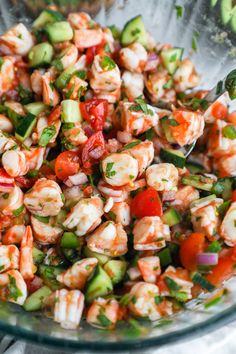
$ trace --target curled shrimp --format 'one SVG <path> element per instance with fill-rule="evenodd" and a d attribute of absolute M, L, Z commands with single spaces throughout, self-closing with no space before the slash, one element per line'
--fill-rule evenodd
<path fill-rule="evenodd" d="M 75 75 L 72 75 L 67 86 L 63 89 L 63 92 L 67 98 L 75 100 L 86 91 L 88 84 L 86 81 L 81 79 Z"/>
<path fill-rule="evenodd" d="M 68 129 L 63 128 L 63 132 L 66 139 L 68 141 L 75 146 L 78 146 L 85 143 L 88 139 L 80 123 L 75 123 L 74 122 L 73 127 L 69 127 Z"/>
<path fill-rule="evenodd" d="M 53 62 L 55 66 L 59 65 L 60 69 L 64 70 L 70 66 L 70 65 L 74 65 L 76 63 L 78 56 L 78 50 L 76 46 L 72 44 L 71 44 L 61 52 Z"/>
<path fill-rule="evenodd" d="M 158 256 L 147 256 L 149 257 L 145 257 L 139 258 L 138 262 L 137 262 L 139 270 L 145 282 L 154 283 L 156 283 L 157 279 L 157 278 L 161 273 L 160 260 Z"/>
<path fill-rule="evenodd" d="M 2 42 L 8 46 L 15 54 L 24 55 L 26 55 L 30 50 L 33 47 L 34 43 L 33 37 L 32 35 L 22 23 L 20 23 L 15 26 L 11 28 L 0 37 Z"/>
<path fill-rule="evenodd" d="M 179 175 L 178 170 L 173 164 L 167 163 L 161 163 L 159 164 L 154 164 L 147 168 L 146 172 L 146 176 L 147 184 L 148 186 L 152 187 L 158 191 L 164 191 L 175 190 L 177 189 L 178 179 Z"/>
<path fill-rule="evenodd" d="M 11 133 L 13 129 L 13 125 L 10 119 L 5 116 L 6 115 L 0 114 L 0 131 L 8 133 Z"/>
<path fill-rule="evenodd" d="M 108 217 L 112 219 L 114 221 L 121 224 L 123 226 L 127 226 L 130 224 L 131 220 L 130 205 L 125 202 L 115 202 L 112 207 L 109 211 L 108 213 Z"/>
<path fill-rule="evenodd" d="M 183 212 L 188 210 L 186 209 L 189 209 L 191 203 L 198 199 L 199 199 L 199 191 L 193 187 L 191 186 L 182 186 L 184 187 L 180 187 L 175 194 L 174 201 L 170 203 L 172 204 L 170 205 L 174 206 L 178 211 Z"/>
<path fill-rule="evenodd" d="M 214 157 L 215 158 L 223 157 L 224 156 L 230 154 L 234 154 L 236 151 L 236 139 L 231 139 L 226 136 L 225 137 L 224 131 L 230 124 L 224 120 L 218 119 L 211 127 L 210 129 L 208 143 L 208 151 L 209 155 Z"/>
<path fill-rule="evenodd" d="M 236 176 L 236 152 L 232 154 L 227 154 L 214 161 L 214 166 L 219 172 L 219 176 L 222 177 L 232 176 Z"/>
<path fill-rule="evenodd" d="M 185 58 L 184 60 L 180 61 L 180 62 L 176 71 L 173 76 L 174 81 L 174 85 L 176 92 L 183 92 L 189 89 L 191 89 L 195 87 L 199 84 L 199 75 L 198 75 L 192 62 L 189 58 Z"/>
<path fill-rule="evenodd" d="M 19 187 L 15 185 L 12 191 L 8 194 L 9 193 L 5 194 L 5 193 L 0 195 L 0 210 L 3 215 L 9 216 L 13 216 L 14 214 L 13 212 L 23 206 L 23 197 L 24 197 L 23 193 Z"/>
<path fill-rule="evenodd" d="M 130 71 L 124 71 L 122 75 L 122 91 L 126 94 L 129 99 L 133 99 L 135 98 L 143 95 L 144 85 L 144 78 L 142 74 L 129 72 Z"/>
<path fill-rule="evenodd" d="M 40 219 L 39 217 L 31 215 L 31 224 L 33 229 L 34 235 L 34 237 L 39 243 L 44 244 L 55 244 L 63 233 L 63 229 L 55 224 L 55 217 L 43 217 Z"/>
<path fill-rule="evenodd" d="M 6 150 L 2 156 L 2 164 L 7 173 L 12 177 L 22 176 L 26 174 L 28 171 L 28 166 L 25 155 L 22 151 L 14 150 L 8 150 L 7 152 Z"/>
<path fill-rule="evenodd" d="M 102 42 L 104 36 L 102 31 L 100 28 L 96 29 L 89 29 L 81 28 L 83 29 L 74 30 L 74 36 L 73 40 L 75 44 L 75 45 L 79 50 L 83 50 L 83 49 L 98 45 L 99 44 Z"/>
<path fill-rule="evenodd" d="M 33 187 L 30 191 L 25 194 L 24 199 L 24 203 L 26 207 L 31 213 L 36 214 L 40 216 L 53 216 L 57 215 L 62 208 L 63 204 L 61 196 L 62 192 L 60 187 L 55 181 L 49 180 L 45 178 L 40 178 L 42 179 L 37 180 Z"/>
<path fill-rule="evenodd" d="M 44 69 L 36 69 L 38 70 L 34 70 L 30 77 L 31 85 L 33 92 L 34 92 L 39 96 L 41 96 L 43 91 L 42 78 L 43 75 L 45 71 Z"/>
<path fill-rule="evenodd" d="M 161 71 L 149 72 L 144 76 L 144 81 L 146 90 L 151 102 L 153 103 L 157 103 L 159 101 L 174 103 L 176 99 L 176 94 L 175 90 L 168 84 L 171 82 L 171 77 L 167 72 L 166 70 L 159 70 Z"/>
<path fill-rule="evenodd" d="M 102 179 L 99 182 L 97 187 L 99 192 L 106 198 L 112 197 L 110 198 L 112 198 L 114 202 L 120 202 L 125 201 L 128 197 L 128 193 L 124 187 L 115 187 L 108 184 Z"/>
<path fill-rule="evenodd" d="M 21 224 L 19 225 L 14 225 L 8 228 L 5 232 L 2 238 L 2 241 L 4 245 L 19 244 L 21 243 L 22 238 L 25 231 L 25 225 Z"/>
<path fill-rule="evenodd" d="M 46 73 L 42 75 L 42 90 L 43 102 L 47 105 L 53 106 L 54 107 L 58 104 L 60 100 L 60 96 L 58 92 L 53 85 L 53 88 L 52 85 L 52 74 L 51 76 L 50 72 L 46 72 Z"/>
<path fill-rule="evenodd" d="M 141 176 L 154 159 L 154 147 L 152 142 L 148 140 L 146 140 L 134 146 L 125 150 L 128 154 L 129 153 L 137 160 L 138 164 L 138 170 L 139 168 L 138 176 Z"/>
<path fill-rule="evenodd" d="M 16 141 L 9 137 L 4 134 L 4 132 L 0 131 L 0 153 L 2 154 L 6 151 L 11 149 L 17 147 Z"/>
<path fill-rule="evenodd" d="M 14 65 L 15 61 L 13 57 L 8 56 L 4 56 L 2 59 L 3 62 L 2 63 L 0 71 L 0 95 L 1 95 L 9 90 L 13 87 L 13 83 L 15 76 L 15 72 Z"/>
<path fill-rule="evenodd" d="M 0 297 L 3 301 L 7 301 L 15 303 L 19 305 L 23 305 L 27 296 L 27 287 L 25 282 L 21 274 L 18 270 L 10 270 L 6 272 L 1 274 L 0 275 Z"/>
<path fill-rule="evenodd" d="M 139 43 L 135 42 L 120 50 L 119 55 L 120 64 L 126 69 L 132 72 L 141 73 L 142 73 L 147 61 L 148 56 L 147 52 L 143 46 Z"/>
<path fill-rule="evenodd" d="M 101 225 L 88 237 L 87 246 L 91 251 L 103 254 L 114 257 L 118 257 L 127 253 L 127 235 L 121 224 L 116 224 L 112 221 L 107 221 Z"/>
<path fill-rule="evenodd" d="M 28 280 L 33 279 L 34 275 L 34 272 L 36 269 L 33 262 L 33 237 L 32 230 L 30 226 L 27 226 L 24 233 L 21 241 L 20 252 L 20 272 L 22 275 L 24 279 Z"/>
<path fill-rule="evenodd" d="M 79 261 L 73 264 L 72 267 L 68 268 L 65 272 L 61 273 L 57 276 L 57 280 L 67 286 L 68 288 L 73 289 L 77 289 L 82 290 L 84 287 L 88 278 L 98 263 L 98 260 L 95 258 L 87 258 Z"/>
<path fill-rule="evenodd" d="M 87 13 L 83 12 L 79 12 L 75 13 L 70 13 L 67 18 L 69 22 L 74 29 L 80 29 L 85 28 L 83 29 L 89 28 L 94 25 L 95 25 L 95 23 Z"/>
<path fill-rule="evenodd" d="M 19 267 L 19 252 L 18 248 L 14 245 L 0 245 L 0 273 L 4 272 L 11 269 L 18 269 Z"/>
<path fill-rule="evenodd" d="M 5 170 L 2 168 L 0 168 L 0 192 L 4 193 L 8 193 L 12 191 L 15 185 L 15 183 L 14 178 L 13 178 L 7 174 Z"/>
<path fill-rule="evenodd" d="M 236 229 L 235 225 L 236 215 L 236 202 L 233 202 L 227 212 L 224 218 L 220 227 L 220 234 L 221 236 L 224 240 L 226 244 L 230 246 L 234 246 L 236 243 L 236 235 L 235 231 Z"/>
<path fill-rule="evenodd" d="M 93 326 L 96 327 L 100 328 L 113 329 L 120 316 L 120 312 L 119 303 L 114 299 L 105 299 L 100 297 L 96 299 L 95 299 L 90 307 L 89 307 L 86 318 L 87 322 Z M 100 320 L 101 316 L 105 316 L 108 320 L 108 324 L 104 325 L 104 321 Z"/>

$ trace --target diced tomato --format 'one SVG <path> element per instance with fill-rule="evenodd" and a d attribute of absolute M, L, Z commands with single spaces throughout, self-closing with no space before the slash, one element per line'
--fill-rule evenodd
<path fill-rule="evenodd" d="M 26 188 L 27 189 L 32 188 L 35 183 L 37 179 L 38 178 L 30 178 L 23 176 L 19 176 L 15 178 L 15 181 L 18 186 L 22 188 Z"/>
<path fill-rule="evenodd" d="M 33 293 L 39 289 L 43 286 L 43 282 L 41 278 L 37 276 L 34 276 L 34 278 L 30 280 L 25 280 L 27 287 L 27 289 L 29 293 Z"/>
<path fill-rule="evenodd" d="M 220 102 L 215 102 L 212 107 L 212 113 L 213 117 L 215 117 L 217 119 L 222 119 L 226 118 L 228 111 L 227 107 Z"/>
<path fill-rule="evenodd" d="M 105 41 L 103 40 L 101 43 L 96 46 L 93 46 L 87 49 L 86 52 L 86 61 L 87 65 L 91 65 L 94 59 L 95 55 L 99 54 L 103 54 L 100 52 L 104 50 Z"/>
<path fill-rule="evenodd" d="M 56 175 L 60 180 L 64 180 L 70 176 L 76 174 L 79 170 L 80 166 L 78 153 L 73 151 L 64 151 L 56 158 L 55 165 L 55 169 Z"/>
<path fill-rule="evenodd" d="M 163 212 L 162 211 L 162 204 L 158 193 L 155 189 L 151 188 L 147 188 L 147 189 L 138 193 L 133 199 L 131 203 L 131 211 L 132 215 L 138 218 L 141 218 L 147 216 L 161 216 Z"/>
<path fill-rule="evenodd" d="M 231 198 L 233 202 L 236 202 L 236 191 L 235 189 L 232 193 L 232 197 Z"/>
<path fill-rule="evenodd" d="M 42 176 L 47 178 L 48 179 L 55 181 L 57 180 L 56 174 L 55 174 L 53 169 L 50 166 L 43 164 L 40 169 L 40 173 Z"/>
<path fill-rule="evenodd" d="M 224 281 L 225 281 L 235 274 L 236 254 L 236 248 L 234 248 L 229 250 L 226 254 L 219 258 L 218 263 L 218 264 L 213 267 L 211 271 L 211 273 L 207 274 L 205 278 L 212 284 L 217 287 L 220 287 Z"/>
<path fill-rule="evenodd" d="M 181 242 L 180 247 L 180 259 L 183 266 L 187 269 L 192 271 L 196 270 L 197 266 L 197 254 L 198 254 L 204 251 L 205 242 L 205 238 L 204 234 L 200 233 L 191 233 L 185 240 Z"/>
<path fill-rule="evenodd" d="M 91 126 L 95 131 L 99 131 L 103 129 L 105 121 L 108 111 L 108 101 L 105 99 L 98 99 L 94 98 L 96 99 L 91 99 L 80 103 L 80 108 L 83 118 L 88 121 L 91 125 Z"/>
<path fill-rule="evenodd" d="M 61 114 L 61 106 L 59 105 L 55 107 L 49 115 L 48 118 L 48 124 L 51 125 L 51 124 L 59 119 Z"/>
<path fill-rule="evenodd" d="M 92 161 L 95 162 L 100 160 L 104 155 L 106 151 L 105 145 L 105 141 L 103 135 L 101 131 L 99 131 L 91 136 L 87 141 L 84 146 L 82 152 L 82 163 L 85 164 Z"/>

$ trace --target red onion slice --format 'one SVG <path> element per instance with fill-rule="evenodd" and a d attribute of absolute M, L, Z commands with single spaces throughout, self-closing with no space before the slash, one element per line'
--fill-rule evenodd
<path fill-rule="evenodd" d="M 216 253 L 199 253 L 197 256 L 197 264 L 199 265 L 212 266 L 218 264 L 218 254 Z"/>

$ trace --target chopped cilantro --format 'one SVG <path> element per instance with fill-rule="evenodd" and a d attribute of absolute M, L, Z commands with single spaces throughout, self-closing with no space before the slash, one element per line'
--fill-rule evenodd
<path fill-rule="evenodd" d="M 116 67 L 116 63 L 108 56 L 104 56 L 102 59 L 100 64 L 102 68 L 106 71 L 108 71 L 112 70 Z"/>
<path fill-rule="evenodd" d="M 112 171 L 113 166 L 114 164 L 113 162 L 109 162 L 108 164 L 107 162 L 106 168 L 105 175 L 109 178 L 113 177 L 114 175 L 115 177 L 116 171 Z"/>
<path fill-rule="evenodd" d="M 175 8 L 176 12 L 176 16 L 177 18 L 181 18 L 183 15 L 183 10 L 184 10 L 182 6 L 178 5 L 176 5 Z"/>
<path fill-rule="evenodd" d="M 21 206 L 17 209 L 13 210 L 13 212 L 12 212 L 15 217 L 19 216 L 23 211 L 24 209 L 24 205 Z"/>
<path fill-rule="evenodd" d="M 14 299 L 12 300 L 17 301 L 18 298 L 23 295 L 20 289 L 17 287 L 15 278 L 12 276 L 8 274 L 9 279 L 8 290 L 9 292 L 9 296 L 8 294 L 9 299 Z"/>
<path fill-rule="evenodd" d="M 56 127 L 52 125 L 44 128 L 41 136 L 39 140 L 39 146 L 43 146 L 43 147 L 47 146 L 47 145 L 54 136 L 56 133 Z"/>

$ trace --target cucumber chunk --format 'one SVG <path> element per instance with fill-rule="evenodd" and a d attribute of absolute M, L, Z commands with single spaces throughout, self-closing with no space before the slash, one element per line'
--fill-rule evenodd
<path fill-rule="evenodd" d="M 43 252 L 35 247 L 33 247 L 33 262 L 38 265 L 38 264 L 42 263 L 45 257 L 45 256 L 44 252 Z"/>
<path fill-rule="evenodd" d="M 22 107 L 20 103 L 16 104 L 18 103 L 11 101 L 6 101 L 4 104 L 4 105 L 6 108 L 6 113 L 7 115 L 11 120 L 15 128 L 19 123 L 24 117 L 25 115 L 25 113 L 19 114 L 18 112 L 15 108 L 16 105 L 19 105 L 19 107 Z"/>
<path fill-rule="evenodd" d="M 110 260 L 110 257 L 96 252 L 91 251 L 87 246 L 83 249 L 83 253 L 85 257 L 93 257 L 97 258 L 98 262 L 100 265 L 104 265 L 106 263 Z"/>
<path fill-rule="evenodd" d="M 145 46 L 147 45 L 147 35 L 141 14 L 132 19 L 127 22 L 124 27 L 121 34 L 121 45 L 126 46 L 134 42 L 138 42 Z"/>
<path fill-rule="evenodd" d="M 183 177 L 181 181 L 182 181 L 182 184 L 187 185 L 189 185 L 195 187 L 195 188 L 207 191 L 211 191 L 211 190 L 213 186 L 213 181 L 211 178 L 202 176 L 200 175 L 189 175 L 184 177 Z"/>
<path fill-rule="evenodd" d="M 177 69 L 179 62 L 182 58 L 183 52 L 183 48 L 173 47 L 175 48 L 163 49 L 160 55 L 162 59 L 163 63 L 165 67 L 171 75 L 174 74 Z"/>
<path fill-rule="evenodd" d="M 69 100 L 63 100 L 61 103 L 62 112 L 61 114 L 62 122 L 66 123 L 70 123 L 81 122 L 82 120 L 81 111 L 80 113 L 79 103 L 76 101 L 68 99 Z"/>
<path fill-rule="evenodd" d="M 33 130 L 36 124 L 37 118 L 36 116 L 30 113 L 29 112 L 26 116 L 21 119 L 15 131 L 15 136 L 19 141 L 23 142 L 25 139 L 29 137 Z"/>
<path fill-rule="evenodd" d="M 28 113 L 30 113 L 36 116 L 37 116 L 42 112 L 47 110 L 48 106 L 46 105 L 42 102 L 33 102 L 31 103 L 30 103 L 24 106 L 24 107 Z"/>
<path fill-rule="evenodd" d="M 185 164 L 186 168 L 190 171 L 190 173 L 194 174 L 197 173 L 202 172 L 204 168 L 203 167 L 202 165 L 196 162 L 190 161 L 186 162 L 186 166 Z"/>
<path fill-rule="evenodd" d="M 63 288 L 63 284 L 62 284 L 56 280 L 56 277 L 65 270 L 64 267 L 56 266 L 52 266 L 41 264 L 39 267 L 39 274 L 42 278 L 44 282 L 52 291 Z"/>
<path fill-rule="evenodd" d="M 52 291 L 47 286 L 43 286 L 43 287 L 39 289 L 30 295 L 26 300 L 23 306 L 26 311 L 36 311 L 41 309 L 43 302 L 44 299 L 52 293 Z"/>
<path fill-rule="evenodd" d="M 62 72 L 56 80 L 55 83 L 56 88 L 61 89 L 62 89 L 66 86 L 69 81 L 71 77 L 77 70 L 75 66 L 72 65 L 67 68 L 67 69 Z"/>
<path fill-rule="evenodd" d="M 60 22 L 56 22 L 50 23 L 46 25 L 45 30 L 48 35 L 49 39 L 51 43 L 57 43 L 71 40 L 73 37 L 73 30 L 68 21 L 60 21 Z"/>
<path fill-rule="evenodd" d="M 37 67 L 41 67 L 46 66 L 50 64 L 53 56 L 53 49 L 52 45 L 47 42 L 43 42 L 34 46 L 30 51 L 28 55 L 29 61 L 29 65 L 34 68 Z"/>
<path fill-rule="evenodd" d="M 80 245 L 80 241 L 78 237 L 72 232 L 64 232 L 63 236 L 62 236 L 60 244 L 62 248 L 75 249 L 79 247 Z"/>
<path fill-rule="evenodd" d="M 221 16 L 223 24 L 226 25 L 230 20 L 235 12 L 235 7 L 233 7 L 232 0 L 221 0 Z"/>
<path fill-rule="evenodd" d="M 159 121 L 161 122 L 161 126 L 165 135 L 166 138 L 169 143 L 175 143 L 175 140 L 172 135 L 170 128 L 170 120 L 168 118 L 164 118 L 164 117 Z"/>
<path fill-rule="evenodd" d="M 47 23 L 53 23 L 51 22 L 61 21 L 65 20 L 64 16 L 61 13 L 51 9 L 47 9 L 41 12 L 41 13 L 36 19 L 33 23 L 32 27 L 35 28 L 40 28 L 44 27 Z"/>
<path fill-rule="evenodd" d="M 186 160 L 183 153 L 181 151 L 172 149 L 165 149 L 161 148 L 160 153 L 160 157 L 163 161 L 174 164 L 176 167 L 183 168 L 185 165 Z"/>
<path fill-rule="evenodd" d="M 175 225 L 181 222 L 181 216 L 177 210 L 175 208 L 171 207 L 172 208 L 167 209 L 164 213 L 162 217 L 163 223 L 169 225 L 170 227 Z"/>
<path fill-rule="evenodd" d="M 127 262 L 120 260 L 110 260 L 105 264 L 104 269 L 111 279 L 111 280 L 114 286 L 115 285 L 121 282 L 123 279 L 124 278 L 127 267 Z"/>
<path fill-rule="evenodd" d="M 113 292 L 113 287 L 111 279 L 105 271 L 101 266 L 97 266 L 93 275 L 91 279 L 88 281 L 85 292 L 85 299 L 88 304 L 89 304 L 96 298 L 100 296 L 104 296 L 109 294 Z"/>

